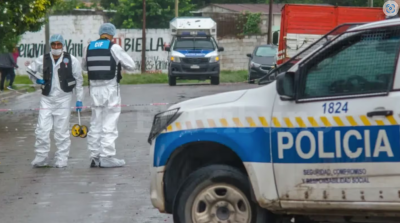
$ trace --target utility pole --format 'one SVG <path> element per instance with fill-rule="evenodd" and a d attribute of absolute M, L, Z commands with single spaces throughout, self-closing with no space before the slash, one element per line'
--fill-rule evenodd
<path fill-rule="evenodd" d="M 272 40 L 272 28 L 273 12 L 272 8 L 273 6 L 273 0 L 268 0 L 270 1 L 269 4 L 269 11 L 268 28 L 268 44 L 271 44 Z"/>
<path fill-rule="evenodd" d="M 178 15 L 178 11 L 179 7 L 178 8 L 179 0 L 175 0 L 175 16 L 177 19 Z"/>
<path fill-rule="evenodd" d="M 44 54 L 48 53 L 50 52 L 50 48 L 49 41 L 50 36 L 49 17 L 49 10 L 46 14 L 45 19 L 45 43 Z"/>
<path fill-rule="evenodd" d="M 146 55 L 145 57 L 146 51 L 146 31 L 145 33 L 146 27 L 146 0 L 143 0 L 143 19 L 142 36 L 142 54 L 141 69 L 141 73 L 145 73 L 146 71 Z"/>
<path fill-rule="evenodd" d="M 368 5 L 369 7 L 373 7 L 373 0 L 368 0 Z"/>

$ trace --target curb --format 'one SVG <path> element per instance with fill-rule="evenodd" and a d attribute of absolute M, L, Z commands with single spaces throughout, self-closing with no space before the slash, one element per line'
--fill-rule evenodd
<path fill-rule="evenodd" d="M 24 90 L 9 90 L 2 93 L 0 93 L 0 104 L 9 102 L 9 100 L 17 97 L 21 95 L 27 94 L 31 93 Z M 29 86 L 34 87 L 37 91 L 38 89 L 38 88 L 34 86 L 30 85 L 18 85 L 21 86 Z M 30 92 L 33 93 L 35 92 Z"/>
<path fill-rule="evenodd" d="M 0 92 L 0 100 L 5 97 L 7 97 L 13 94 L 13 92 L 11 91 L 4 92 L 4 90 L 1 94 Z"/>

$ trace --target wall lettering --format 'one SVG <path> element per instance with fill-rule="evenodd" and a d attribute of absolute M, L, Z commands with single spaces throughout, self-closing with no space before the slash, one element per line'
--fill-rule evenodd
<path fill-rule="evenodd" d="M 43 41 L 40 43 L 24 44 L 20 44 L 19 49 L 19 53 L 20 51 L 19 57 L 26 58 L 36 58 L 43 54 L 45 52 L 46 48 L 45 43 L 44 45 Z"/>
<path fill-rule="evenodd" d="M 68 40 L 70 41 L 66 41 L 65 47 L 66 45 L 66 51 L 71 54 L 75 56 L 76 57 L 82 57 L 83 53 L 83 40 L 80 41 L 80 43 L 72 43 L 72 40 Z"/>
<path fill-rule="evenodd" d="M 146 69 L 147 70 L 157 70 L 155 71 L 162 70 L 167 70 L 168 68 L 168 60 L 164 59 L 166 58 L 160 58 L 159 56 L 156 56 L 152 57 L 146 57 L 146 63 L 145 61 Z M 141 69 L 141 59 L 134 59 L 135 64 L 136 66 L 136 70 L 140 71 Z"/>
<path fill-rule="evenodd" d="M 124 46 L 123 47 L 126 52 L 141 52 L 142 50 L 142 38 L 125 38 L 123 42 L 124 42 Z M 158 37 L 157 40 L 155 41 L 156 38 L 149 38 L 147 39 L 148 43 L 146 49 L 146 51 L 162 51 L 164 46 L 164 41 L 162 37 Z"/>
<path fill-rule="evenodd" d="M 36 58 L 42 55 L 43 55 L 46 50 L 46 45 L 43 40 L 39 43 L 31 43 L 27 44 L 21 43 L 19 46 L 20 55 L 19 56 L 23 58 Z M 74 43 L 70 38 L 69 40 L 65 40 L 65 45 L 64 50 L 76 57 L 82 57 L 83 53 L 83 40 L 80 40 L 80 43 Z"/>

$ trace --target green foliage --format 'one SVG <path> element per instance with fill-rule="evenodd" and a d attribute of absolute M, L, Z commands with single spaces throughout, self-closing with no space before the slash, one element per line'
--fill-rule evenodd
<path fill-rule="evenodd" d="M 2 0 L 0 4 L 0 44 L 0 52 L 10 52 L 15 47 L 18 42 L 20 36 L 28 31 L 39 31 L 46 20 L 44 18 L 47 12 L 48 8 L 55 4 L 56 0 Z"/>
<path fill-rule="evenodd" d="M 114 9 L 118 11 L 110 21 L 118 28 L 142 28 L 143 20 L 143 0 L 118 0 L 118 5 L 114 5 L 114 3 L 111 3 L 111 9 Z M 146 0 L 146 28 L 168 28 L 170 20 L 172 20 L 175 16 L 174 10 L 175 0 Z M 178 16 L 186 16 L 191 15 L 189 11 L 194 10 L 195 5 L 191 4 L 191 0 L 179 0 L 179 7 Z"/>
<path fill-rule="evenodd" d="M 247 21 L 245 26 L 243 32 L 245 35 L 256 34 L 260 34 L 261 32 L 259 25 L 261 21 L 261 13 L 248 13 Z"/>
<path fill-rule="evenodd" d="M 95 5 L 88 7 L 80 0 L 59 0 L 51 9 L 51 14 L 69 14 L 72 10 L 77 9 L 86 9 L 95 8 Z"/>
<path fill-rule="evenodd" d="M 99 1 L 101 6 L 104 8 L 108 9 L 112 7 L 112 5 L 118 5 L 118 0 L 101 0 Z"/>
<path fill-rule="evenodd" d="M 261 13 L 251 13 L 247 11 L 245 11 L 240 14 L 239 15 L 237 21 L 237 29 L 239 30 L 240 34 L 239 33 L 240 36 L 249 35 L 254 35 L 261 34 L 261 30 L 259 26 L 259 25 L 261 21 Z"/>

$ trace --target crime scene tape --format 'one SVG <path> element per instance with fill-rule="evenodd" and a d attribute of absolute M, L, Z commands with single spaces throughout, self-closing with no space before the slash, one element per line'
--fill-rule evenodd
<path fill-rule="evenodd" d="M 81 108 L 82 110 L 87 109 L 102 107 L 110 107 L 108 108 L 115 107 L 131 107 L 150 106 L 155 106 L 170 105 L 178 103 L 179 102 L 174 102 L 176 103 L 151 103 L 131 104 L 123 104 L 112 106 L 92 106 L 72 107 L 64 107 L 44 108 L 38 108 L 18 109 L 14 109 L 4 108 L 0 108 L 0 112 L 13 112 L 30 111 L 49 110 L 68 109 L 74 110 L 77 108 Z"/>

